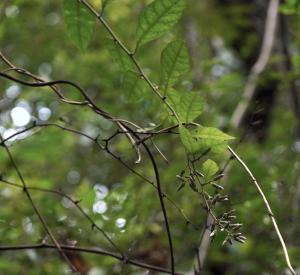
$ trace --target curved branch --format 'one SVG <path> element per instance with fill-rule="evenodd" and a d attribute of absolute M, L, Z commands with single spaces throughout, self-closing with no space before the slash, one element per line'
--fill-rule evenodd
<path fill-rule="evenodd" d="M 58 96 L 62 101 L 70 104 L 79 105 L 87 105 L 96 113 L 113 122 L 123 131 L 127 130 L 126 129 L 124 122 L 115 118 L 107 112 L 100 109 L 87 94 L 80 86 L 73 82 L 67 80 L 45 81 L 22 69 L 17 68 L 7 60 L 0 51 L 0 58 L 5 61 L 5 63 L 9 64 L 14 67 L 11 68 L 22 74 L 33 77 L 37 82 L 32 83 L 21 80 L 7 74 L 3 72 L 0 72 L 0 76 L 23 85 L 31 87 L 50 87 Z M 66 99 L 56 87 L 57 84 L 62 84 L 71 86 L 78 90 L 85 100 L 85 101 L 81 102 L 77 102 Z M 127 132 L 126 135 L 128 139 L 132 145 L 135 150 L 137 157 L 136 163 L 140 163 L 141 159 L 141 156 L 139 148 L 135 141 L 130 132 Z"/>
<path fill-rule="evenodd" d="M 82 214 L 91 224 L 92 229 L 96 228 L 99 232 L 101 232 L 108 242 L 125 258 L 126 257 L 119 247 L 118 247 L 103 229 L 99 227 L 95 221 L 86 213 L 83 208 L 79 205 L 80 201 L 76 200 L 75 200 L 68 195 L 62 192 L 62 191 L 50 189 L 35 187 L 27 186 L 27 190 L 37 191 L 45 193 L 49 193 L 65 198 L 71 202 Z M 5 184 L 18 188 L 23 188 L 23 186 L 0 178 L 0 182 L 2 182 Z"/>
<path fill-rule="evenodd" d="M 73 246 L 63 245 L 61 244 L 60 246 L 62 250 L 69 251 L 73 251 L 92 254 L 109 256 L 114 258 L 120 261 L 124 264 L 127 264 L 146 269 L 150 270 L 164 273 L 168 274 L 183 275 L 179 273 L 173 273 L 170 271 L 166 269 L 151 265 L 137 261 L 138 260 L 126 259 L 124 260 L 123 256 L 116 253 L 106 251 L 101 249 L 95 248 L 86 248 Z M 34 249 L 36 250 L 41 249 L 55 249 L 55 246 L 50 244 L 45 243 L 41 243 L 39 244 L 24 245 L 8 246 L 0 246 L 0 251 L 4 252 L 7 251 L 16 251 Z"/>
<path fill-rule="evenodd" d="M 41 213 L 37 207 L 27 187 L 25 180 L 12 155 L 9 148 L 7 147 L 5 143 L 2 143 L 7 154 L 11 163 L 19 178 L 22 184 L 22 186 L 23 190 L 26 195 L 33 210 L 37 216 L 44 230 L 54 244 L 54 246 L 63 258 L 73 271 L 77 271 L 76 267 L 72 264 L 68 257 L 65 254 L 61 248 L 58 242 L 50 229 Z M 2 142 L 3 140 L 1 133 L 0 136 L 0 141 Z"/>
<path fill-rule="evenodd" d="M 273 224 L 274 229 L 281 244 L 287 265 L 292 275 L 297 275 L 296 271 L 293 268 L 291 264 L 289 256 L 286 245 L 284 241 L 280 231 L 273 213 L 269 203 L 265 195 L 256 179 L 251 171 L 248 167 L 243 161 L 234 151 L 229 145 L 228 149 L 231 153 L 237 160 L 243 168 L 247 173 L 253 182 L 262 198 L 266 208 L 268 212 L 268 214 Z"/>
<path fill-rule="evenodd" d="M 176 274 L 175 273 L 174 252 L 170 228 L 169 224 L 168 217 L 164 202 L 164 195 L 162 191 L 161 186 L 159 171 L 157 166 L 156 161 L 151 151 L 145 143 L 143 142 L 142 144 L 150 158 L 155 174 L 156 181 L 157 185 L 157 190 L 160 203 L 164 218 L 165 226 L 166 228 L 169 245 L 170 255 L 171 264 L 171 268 L 172 274 Z"/>
<path fill-rule="evenodd" d="M 154 183 L 154 182 L 147 178 L 143 175 L 134 169 L 125 162 L 119 157 L 112 152 L 111 151 L 108 147 L 108 143 L 104 148 L 97 140 L 97 138 L 92 137 L 88 135 L 83 132 L 54 123 L 48 123 L 36 124 L 36 123 L 32 125 L 11 135 L 4 139 L 3 140 L 0 144 L 1 145 L 5 142 L 21 134 L 29 131 L 35 128 L 37 128 L 42 127 L 40 128 L 53 127 L 58 128 L 64 131 L 70 132 L 84 137 L 88 139 L 94 143 L 101 149 L 104 150 L 111 156 L 120 163 L 131 172 L 143 180 L 151 185 L 156 189 L 157 189 L 157 187 Z M 183 209 L 182 209 L 165 193 L 161 194 L 169 201 L 182 217 L 185 221 L 187 225 L 191 225 L 194 229 L 199 231 L 200 230 L 199 226 L 198 226 L 191 221 L 186 215 Z M 160 130 L 159 132 L 158 130 L 157 134 L 161 134 Z M 151 134 L 156 135 L 156 132 Z M 137 133 L 135 132 L 131 132 L 135 134 Z"/>

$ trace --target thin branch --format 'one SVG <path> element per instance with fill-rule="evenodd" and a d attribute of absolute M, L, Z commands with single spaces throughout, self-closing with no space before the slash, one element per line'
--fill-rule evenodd
<path fill-rule="evenodd" d="M 138 260 L 126 259 L 124 260 L 123 256 L 116 253 L 106 251 L 101 249 L 95 248 L 86 248 L 73 246 L 63 245 L 61 243 L 60 248 L 66 251 L 71 251 L 99 255 L 103 255 L 112 257 L 120 261 L 124 264 L 132 265 L 138 267 L 150 270 L 164 273 L 168 274 L 183 275 L 179 273 L 171 273 L 173 272 L 163 268 L 162 268 L 144 263 L 137 261 Z M 34 249 L 36 250 L 41 249 L 55 249 L 55 246 L 50 244 L 45 243 L 41 243 L 39 244 L 24 245 L 8 246 L 0 246 L 0 251 L 4 252 L 7 251 L 16 251 Z"/>
<path fill-rule="evenodd" d="M 196 254 L 194 259 L 194 263 L 193 267 L 197 275 L 202 273 L 201 272 L 203 271 L 208 252 L 212 238 L 211 234 L 212 232 L 213 226 L 217 223 L 217 219 L 216 218 L 213 214 L 210 208 L 208 206 L 207 210 L 207 214 L 205 223 L 202 230 L 202 234 L 201 235 L 199 244 L 197 248 Z M 225 172 L 228 167 L 231 160 L 231 156 L 230 158 L 228 158 L 223 167 L 220 171 L 220 173 L 227 175 L 229 173 L 225 173 Z M 209 149 L 208 149 L 192 162 L 197 161 L 211 150 Z"/>
<path fill-rule="evenodd" d="M 4 139 L 0 144 L 1 146 L 3 142 L 8 141 L 13 138 L 19 135 L 29 131 L 35 128 L 42 128 L 53 127 L 69 132 L 73 133 L 77 135 L 82 136 L 88 139 L 94 143 L 100 149 L 105 151 L 117 161 L 121 164 L 131 172 L 146 182 L 152 185 L 156 190 L 157 187 L 154 182 L 147 178 L 143 175 L 134 169 L 125 162 L 118 156 L 112 152 L 109 148 L 107 143 L 104 147 L 98 142 L 97 138 L 89 136 L 83 132 L 67 127 L 54 123 L 34 123 L 34 124 L 24 129 L 12 134 Z M 187 225 L 191 225 L 195 230 L 200 230 L 199 226 L 195 225 L 186 215 L 183 209 L 182 209 L 165 193 L 161 194 L 168 200 L 184 219 Z M 159 131 L 156 133 L 160 134 L 163 133 Z M 112 138 L 108 138 L 106 141 L 110 140 Z M 138 132 L 134 132 L 132 133 L 138 134 Z"/>
<path fill-rule="evenodd" d="M 235 152 L 229 145 L 228 149 L 231 153 L 237 160 L 247 173 L 253 182 L 262 198 L 266 208 L 268 212 L 268 214 L 272 222 L 278 238 L 281 244 L 287 265 L 292 275 L 297 275 L 296 271 L 293 268 L 291 264 L 289 256 L 286 245 L 284 241 L 280 231 L 273 213 L 269 203 L 265 195 L 256 179 L 251 171 L 248 167 L 243 161 Z"/>
<path fill-rule="evenodd" d="M 77 0 L 78 2 L 83 4 L 99 21 L 104 27 L 119 47 L 131 60 L 140 74 L 141 75 L 141 79 L 145 80 L 145 81 L 150 88 L 159 98 L 166 106 L 171 112 L 172 114 L 176 119 L 179 124 L 180 122 L 179 117 L 175 111 L 172 107 L 167 101 L 165 96 L 161 94 L 158 87 L 151 81 L 142 68 L 135 57 L 135 52 L 131 52 L 124 44 L 114 31 L 113 31 L 109 25 L 103 17 L 102 14 L 98 13 L 97 11 L 88 1 L 84 0 Z"/>
<path fill-rule="evenodd" d="M 175 270 L 174 253 L 173 245 L 168 217 L 164 202 L 164 193 L 162 192 L 159 172 L 155 159 L 151 151 L 145 143 L 144 142 L 142 143 L 149 156 L 155 173 L 157 188 L 158 195 L 160 203 L 164 218 L 165 226 L 166 228 L 169 245 L 171 265 L 171 268 L 172 274 L 175 274 Z"/>
<path fill-rule="evenodd" d="M 69 104 L 76 105 L 86 105 L 90 107 L 94 112 L 109 120 L 113 122 L 123 131 L 127 130 L 126 129 L 124 122 L 115 118 L 107 112 L 104 111 L 99 108 L 88 95 L 80 86 L 73 82 L 66 80 L 46 81 L 38 77 L 23 69 L 20 69 L 15 66 L 5 57 L 0 50 L 0 58 L 8 65 L 14 70 L 20 73 L 33 78 L 38 82 L 32 83 L 28 82 L 15 78 L 4 72 L 0 72 L 0 76 L 7 79 L 11 80 L 23 85 L 33 87 L 49 87 L 57 94 L 61 101 Z M 82 102 L 78 102 L 66 99 L 59 90 L 56 86 L 58 84 L 62 84 L 71 86 L 78 90 L 85 100 Z M 135 141 L 130 132 L 128 132 L 125 134 L 135 150 L 137 157 L 136 163 L 140 163 L 141 159 L 141 156 L 139 148 Z"/>
<path fill-rule="evenodd" d="M 32 197 L 27 187 L 25 180 L 12 155 L 9 148 L 7 147 L 5 143 L 2 143 L 2 147 L 3 146 L 9 158 L 11 163 L 15 170 L 21 182 L 22 182 L 23 190 L 27 197 L 34 211 L 42 225 L 46 233 L 50 238 L 54 244 L 57 250 L 63 258 L 66 261 L 73 271 L 77 271 L 76 267 L 71 263 L 69 259 L 62 250 L 59 244 L 47 224 L 32 198 Z M 2 142 L 3 140 L 1 133 L 0 136 L 0 141 Z"/>
<path fill-rule="evenodd" d="M 154 84 L 150 80 L 146 75 L 141 67 L 137 62 L 134 56 L 120 41 L 103 18 L 101 16 L 87 1 L 82 0 L 78 0 L 79 2 L 84 4 L 100 21 L 106 28 L 114 39 L 131 59 L 136 66 L 140 73 L 142 77 L 147 83 L 150 87 L 168 107 L 179 123 L 178 117 L 176 113 L 166 100 L 165 96 L 162 96 Z M 95 104 L 81 88 L 76 84 L 70 81 L 64 80 L 43 82 L 41 83 L 31 83 L 20 80 L 13 77 L 4 73 L 0 72 L 0 76 L 25 85 L 33 87 L 39 87 L 50 86 L 58 84 L 66 84 L 72 86 L 78 90 L 79 90 L 82 95 L 97 112 L 104 117 L 112 120 L 112 117 L 107 113 L 98 108 Z M 174 261 L 174 255 L 171 234 L 168 221 L 167 213 L 164 204 L 163 199 L 163 195 L 161 190 L 160 183 L 159 173 L 156 164 L 155 160 L 150 150 L 144 142 L 143 145 L 147 152 L 152 162 L 155 173 L 157 184 L 157 188 L 160 202 L 164 217 L 166 229 L 168 237 L 170 252 L 172 274 L 175 272 Z M 136 163 L 140 163 L 141 157 L 139 149 L 136 145 L 135 141 L 130 134 L 127 135 L 136 150 L 138 158 Z M 117 125 L 119 126 L 121 130 L 132 130 L 129 128 L 120 121 L 116 121 Z M 136 134 L 135 137 L 138 138 Z"/>
<path fill-rule="evenodd" d="M 240 102 L 234 112 L 230 123 L 234 128 L 238 128 L 242 123 L 244 118 L 252 99 L 253 99 L 260 75 L 265 69 L 270 58 L 274 43 L 275 38 L 277 21 L 278 17 L 279 0 L 270 0 L 269 4 L 266 18 L 264 35 L 261 50 L 258 58 L 256 62 L 251 69 L 245 85 L 244 91 Z"/>
<path fill-rule="evenodd" d="M 186 220 L 187 224 L 192 224 L 187 218 L 184 213 L 182 209 L 181 209 L 169 198 L 167 196 L 161 189 L 160 178 L 159 172 L 157 167 L 156 162 L 150 150 L 147 145 L 143 142 L 142 144 L 147 152 L 150 158 L 155 174 L 157 185 L 155 186 L 151 181 L 147 180 L 149 182 L 157 189 L 160 201 L 161 207 L 163 212 L 168 239 L 170 248 L 170 255 L 171 261 L 172 271 L 175 272 L 174 261 L 174 254 L 172 241 L 169 223 L 168 220 L 167 212 L 165 207 L 163 199 L 166 197 Z M 62 126 L 57 124 L 51 123 L 45 123 L 43 124 L 34 124 L 34 125 L 22 130 L 19 132 L 13 134 L 10 137 L 6 138 L 6 141 L 13 137 L 17 136 L 17 135 L 25 132 L 36 127 L 44 127 L 53 126 L 61 129 L 64 130 L 72 132 L 76 134 L 82 135 L 98 144 L 98 143 L 95 138 L 93 138 L 79 131 Z M 120 161 L 120 158 L 116 157 L 118 158 L 116 159 Z M 196 229 L 197 228 L 194 224 L 194 228 Z M 110 153 L 109 149 L 107 151 Z M 103 147 L 100 148 L 103 149 Z"/>
<path fill-rule="evenodd" d="M 91 229 L 96 229 L 103 234 L 103 235 L 110 244 L 125 258 L 127 258 L 126 257 L 119 247 L 118 247 L 103 229 L 99 227 L 95 221 L 88 215 L 80 205 L 80 200 L 75 200 L 70 196 L 62 192 L 62 191 L 50 189 L 35 187 L 27 186 L 27 190 L 37 191 L 45 193 L 49 193 L 65 198 L 71 202 L 82 214 L 91 224 Z M 0 178 L 0 182 L 4 182 L 3 183 L 14 187 L 23 189 L 23 186 L 6 180 L 2 178 Z"/>
<path fill-rule="evenodd" d="M 149 157 L 154 171 L 156 182 L 157 191 L 160 203 L 161 209 L 163 213 L 164 220 L 168 241 L 169 245 L 170 257 L 170 261 L 172 274 L 175 274 L 175 269 L 174 252 L 173 245 L 168 217 L 164 201 L 165 194 L 162 190 L 160 176 L 158 167 L 156 163 L 156 161 L 151 151 L 145 142 L 142 142 L 142 144 L 147 153 Z M 133 133 L 136 138 L 139 139 L 138 135 Z"/>
<path fill-rule="evenodd" d="M 150 139 L 151 142 L 154 147 L 160 155 L 167 165 L 168 163 L 169 165 L 169 160 L 167 158 L 159 148 L 156 144 L 153 139 Z"/>

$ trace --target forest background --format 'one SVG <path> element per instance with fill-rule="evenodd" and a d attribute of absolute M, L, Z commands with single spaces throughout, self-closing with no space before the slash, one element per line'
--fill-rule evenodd
<path fill-rule="evenodd" d="M 162 3 L 174 2 L 180 10 L 177 24 L 167 25 L 172 18 L 167 18 L 166 30 L 154 32 L 148 37 L 135 29 L 141 28 L 143 12 L 154 2 L 141 0 L 82 1 L 2 0 L 0 4 L 0 132 L 1 136 L 0 161 L 0 274 L 67 274 L 72 267 L 82 274 L 144 274 L 147 269 L 138 265 L 144 263 L 172 273 L 172 255 L 176 272 L 186 274 L 201 270 L 201 274 L 291 274 L 270 214 L 248 173 L 223 145 L 228 143 L 256 177 L 271 207 L 285 242 L 294 269 L 300 268 L 300 225 L 299 221 L 300 199 L 300 111 L 299 90 L 300 56 L 299 23 L 300 1 L 252 0 L 188 0 L 181 12 L 182 0 L 155 0 Z M 190 139 L 188 124 L 197 124 L 212 127 L 206 137 L 200 147 L 196 150 Z M 168 60 L 173 50 L 180 48 L 179 63 L 172 78 L 167 84 L 163 82 L 168 71 Z M 194 162 L 200 172 L 199 187 L 186 175 Z M 104 250 L 110 253 L 86 253 L 71 250 L 73 246 Z M 99 21 L 82 2 L 90 3 L 99 14 L 105 8 Z M 157 184 L 151 154 L 155 159 L 160 176 L 161 191 Z M 180 129 L 168 129 L 174 122 L 172 111 L 180 118 Z M 133 133 L 127 128 L 122 124 L 124 119 L 139 126 Z M 196 115 L 183 113 L 181 103 L 187 100 L 190 105 L 185 111 L 192 110 Z M 150 156 L 139 139 L 146 136 L 145 143 L 151 151 Z M 101 110 L 88 104 L 84 95 L 88 96 Z M 122 52 L 122 44 L 130 51 L 128 56 Z M 210 140 L 222 140 L 221 148 Z M 184 98 L 183 93 L 193 94 L 193 98 Z M 74 5 L 75 1 L 78 7 L 74 18 Z M 59 97 L 60 91 L 70 100 Z M 211 210 L 217 219 L 210 220 Z M 120 40 L 113 41 L 112 33 Z M 58 79 L 66 82 L 51 83 Z"/>

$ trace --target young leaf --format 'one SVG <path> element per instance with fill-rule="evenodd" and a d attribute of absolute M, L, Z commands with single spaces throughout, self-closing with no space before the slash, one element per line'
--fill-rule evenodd
<path fill-rule="evenodd" d="M 131 60 L 127 54 L 123 52 L 121 48 L 111 39 L 106 39 L 105 42 L 105 44 L 109 52 L 114 60 L 119 64 L 120 68 L 123 72 L 130 71 L 128 70 L 134 71 L 135 68 Z"/>
<path fill-rule="evenodd" d="M 226 145 L 229 140 L 234 139 L 234 137 L 232 137 L 215 128 L 209 127 L 201 127 L 201 126 L 194 130 L 189 130 L 182 126 L 180 126 L 179 131 L 181 140 L 184 146 L 185 146 L 189 153 L 195 153 L 209 149 L 214 153 L 219 154 L 223 152 L 226 148 Z"/>
<path fill-rule="evenodd" d="M 174 26 L 181 16 L 184 9 L 186 5 L 186 0 L 156 0 L 149 5 L 148 5 L 140 16 L 136 34 L 137 38 L 137 44 L 136 48 L 143 44 L 147 42 L 155 39 L 159 37 L 168 31 Z"/>
<path fill-rule="evenodd" d="M 203 100 L 199 95 L 198 93 L 194 92 L 190 92 L 180 93 L 177 91 L 172 89 L 168 93 L 167 99 L 176 112 L 179 118 L 182 123 L 189 123 L 194 121 L 203 111 L 204 105 Z"/>
<path fill-rule="evenodd" d="M 141 81 L 140 75 L 136 73 L 131 71 L 127 71 L 124 76 L 123 86 L 124 90 L 124 94 L 126 98 L 129 102 L 133 101 L 136 102 L 142 99 L 145 93 L 146 87 L 145 83 L 142 79 Z"/>
<path fill-rule="evenodd" d="M 228 141 L 233 139 L 235 138 L 231 136 L 224 133 L 220 130 L 216 128 L 210 127 L 198 127 L 194 136 L 196 138 L 200 139 L 204 146 L 214 146 L 226 143 Z"/>
<path fill-rule="evenodd" d="M 192 122 L 201 114 L 202 114 L 204 107 L 203 99 L 195 92 L 189 92 L 181 97 L 181 102 L 180 106 L 183 113 L 182 115 L 184 119 L 183 121 L 187 123 Z"/>
<path fill-rule="evenodd" d="M 64 0 L 64 18 L 67 29 L 68 35 L 72 41 L 75 45 L 77 47 L 82 51 L 86 49 L 89 44 L 93 34 L 95 19 L 85 7 L 77 1 L 71 0 Z"/>
<path fill-rule="evenodd" d="M 180 126 L 179 129 L 180 138 L 183 144 L 189 153 L 196 153 L 199 149 L 196 141 L 191 134 L 190 131 L 183 126 Z"/>
<path fill-rule="evenodd" d="M 206 180 L 209 180 L 211 178 L 218 172 L 219 168 L 217 164 L 212 160 L 209 159 L 207 160 L 203 163 L 203 173 Z"/>
<path fill-rule="evenodd" d="M 172 87 L 179 79 L 179 77 L 188 72 L 190 68 L 189 56 L 187 48 L 184 42 L 180 40 L 175 40 L 167 45 L 167 47 L 163 51 L 161 55 L 162 81 L 163 79 L 164 90 L 167 91 L 168 87 Z"/>
<path fill-rule="evenodd" d="M 102 13 L 104 11 L 107 5 L 111 0 L 102 0 Z"/>

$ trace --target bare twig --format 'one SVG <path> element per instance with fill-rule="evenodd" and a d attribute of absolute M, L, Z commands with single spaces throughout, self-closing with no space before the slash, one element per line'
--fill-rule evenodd
<path fill-rule="evenodd" d="M 3 141 L 2 145 L 4 148 L 9 158 L 11 163 L 15 170 L 22 184 L 24 193 L 25 193 L 33 209 L 41 223 L 46 233 L 50 238 L 54 244 L 56 248 L 65 261 L 66 261 L 73 271 L 77 272 L 77 271 L 76 267 L 72 264 L 61 248 L 59 244 L 47 224 L 44 218 L 34 202 L 30 193 L 27 187 L 27 185 L 24 178 L 13 157 L 7 145 Z M 0 136 L 0 140 L 2 143 L 3 139 L 1 133 Z"/>
<path fill-rule="evenodd" d="M 158 192 L 161 206 L 165 220 L 165 222 L 170 248 L 171 265 L 174 269 L 172 269 L 173 274 L 175 274 L 175 270 L 174 263 L 174 255 L 171 235 L 166 208 L 165 207 L 163 199 L 166 197 L 165 193 L 162 191 L 160 181 L 160 177 L 157 165 L 152 153 L 151 152 L 147 145 L 146 145 L 144 141 L 142 144 L 147 152 L 150 158 L 155 174 L 156 180 L 156 184 L 157 182 L 156 188 Z M 98 144 L 97 140 L 79 131 L 62 126 L 57 124 L 51 123 L 46 123 L 42 124 L 35 124 L 14 134 L 6 139 L 5 141 L 9 140 L 9 139 L 27 131 L 28 131 L 36 127 L 48 127 L 52 126 L 81 135 L 97 143 Z M 6 143 L 2 139 L 1 143 L 2 145 Z M 109 241 L 116 247 L 114 243 L 108 238 Z M 107 152 L 111 152 L 107 149 L 107 145 L 104 149 L 106 148 Z M 180 210 L 180 213 L 183 214 L 183 210 Z M 171 201 L 173 205 L 175 205 L 170 199 L 168 200 Z M 136 138 L 138 138 L 139 137 L 135 134 Z M 103 147 L 99 145 L 102 149 L 104 148 Z M 56 192 L 51 192 L 54 193 L 58 193 Z M 119 158 L 116 159 L 120 160 Z M 175 208 L 179 209 L 178 207 Z"/>
<path fill-rule="evenodd" d="M 174 252 L 173 245 L 168 217 L 166 209 L 164 202 L 164 194 L 162 190 L 159 171 L 154 157 L 152 153 L 148 147 L 147 147 L 144 142 L 143 145 L 149 156 L 155 173 L 156 180 L 157 186 L 157 190 L 161 207 L 163 213 L 165 224 L 168 239 L 170 252 L 171 268 L 172 275 L 173 274 L 175 274 L 175 269 Z"/>
<path fill-rule="evenodd" d="M 60 248 L 66 251 L 71 251 L 99 255 L 103 255 L 112 257 L 120 261 L 124 264 L 132 265 L 135 266 L 146 269 L 155 271 L 170 274 L 181 275 L 183 274 L 177 273 L 173 273 L 169 270 L 155 266 L 140 262 L 136 260 L 130 259 L 126 259 L 124 260 L 123 256 L 116 253 L 110 252 L 97 248 L 87 248 L 65 245 L 60 244 Z M 10 246 L 0 246 L 0 251 L 4 252 L 7 251 L 16 251 L 33 249 L 37 250 L 42 249 L 55 249 L 55 246 L 50 244 L 45 243 L 41 243 L 39 244 L 22 245 Z"/>
<path fill-rule="evenodd" d="M 98 13 L 96 9 L 86 0 L 77 0 L 78 2 L 83 4 L 100 22 L 105 28 L 116 43 L 119 47 L 131 60 L 140 74 L 142 79 L 145 80 L 148 85 L 151 89 L 162 101 L 171 112 L 176 119 L 179 124 L 180 122 L 179 117 L 175 111 L 172 107 L 167 101 L 165 96 L 161 94 L 158 88 L 149 78 L 145 73 L 143 69 L 140 65 L 135 57 L 135 52 L 131 52 L 122 42 L 120 39 L 111 28 L 104 18 L 103 18 L 102 14 Z M 171 266 L 172 274 L 176 273 L 175 272 L 174 259 L 174 255 L 171 235 L 168 222 L 167 213 L 164 204 L 162 191 L 160 185 L 160 178 L 157 166 L 156 167 L 156 162 L 150 150 L 147 145 L 143 142 L 143 146 L 147 152 L 151 160 L 155 174 L 159 199 L 164 217 L 165 223 L 169 244 L 171 262 Z"/>
<path fill-rule="evenodd" d="M 269 203 L 265 195 L 256 179 L 251 171 L 241 158 L 240 158 L 230 146 L 228 146 L 228 149 L 241 165 L 247 173 L 255 185 L 259 193 L 262 198 L 266 208 L 268 212 L 268 214 L 272 222 L 278 238 L 281 244 L 287 265 L 292 275 L 297 275 L 296 271 L 293 268 L 291 264 L 289 256 L 286 245 L 284 241 L 280 231 L 273 213 Z"/>
<path fill-rule="evenodd" d="M 82 214 L 91 224 L 91 229 L 96 229 L 103 234 L 103 235 L 110 244 L 125 258 L 127 258 L 126 257 L 122 251 L 113 241 L 104 230 L 97 225 L 97 224 L 87 213 L 80 205 L 80 201 L 79 200 L 75 200 L 70 196 L 66 194 L 59 190 L 48 189 L 44 188 L 35 187 L 27 186 L 27 190 L 43 192 L 44 193 L 48 193 L 52 194 L 65 198 L 73 204 Z M 23 186 L 19 184 L 14 183 L 0 178 L 0 182 L 4 182 L 3 183 L 14 187 L 23 189 Z"/>
<path fill-rule="evenodd" d="M 98 147 L 102 150 L 106 151 L 108 154 L 121 164 L 131 172 L 140 178 L 144 181 L 152 185 L 156 189 L 158 188 L 153 181 L 147 178 L 130 166 L 125 162 L 118 156 L 109 149 L 108 144 L 104 146 L 101 145 L 96 138 L 88 135 L 83 132 L 55 123 L 35 123 L 28 127 L 17 132 L 12 134 L 4 139 L 0 144 L 1 146 L 3 142 L 8 141 L 17 136 L 24 133 L 36 128 L 43 128 L 54 127 L 77 135 L 82 136 L 88 139 L 92 142 Z M 186 215 L 183 209 L 178 206 L 166 193 L 161 194 L 166 198 L 184 219 L 187 225 L 191 225 L 195 230 L 200 230 L 199 226 L 195 225 Z M 162 133 L 161 131 L 156 132 L 158 135 Z M 133 132 L 137 134 L 139 132 Z M 111 139 L 110 137 L 106 140 Z M 155 133 L 152 134 L 155 135 Z"/>
<path fill-rule="evenodd" d="M 51 81 L 46 81 L 39 77 L 31 73 L 24 69 L 18 68 L 4 56 L 0 50 L 0 57 L 6 65 L 7 64 L 10 68 L 10 69 L 15 71 L 21 74 L 32 77 L 36 82 L 34 83 L 26 82 L 11 76 L 4 72 L 0 72 L 0 76 L 6 78 L 26 86 L 35 87 L 50 87 L 53 91 L 60 99 L 62 101 L 69 104 L 74 105 L 86 105 L 90 107 L 94 112 L 109 120 L 113 122 L 118 126 L 120 130 L 125 131 L 126 129 L 125 125 L 124 120 L 119 120 L 108 113 L 100 109 L 88 95 L 80 86 L 73 82 L 65 80 Z M 62 93 L 57 86 L 57 84 L 69 85 L 73 87 L 78 90 L 85 100 L 81 102 L 77 102 L 72 100 L 67 99 Z M 125 134 L 135 150 L 137 157 L 136 163 L 140 163 L 141 159 L 141 156 L 139 148 L 131 134 L 129 130 Z M 130 121 L 128 124 L 132 124 Z"/>

